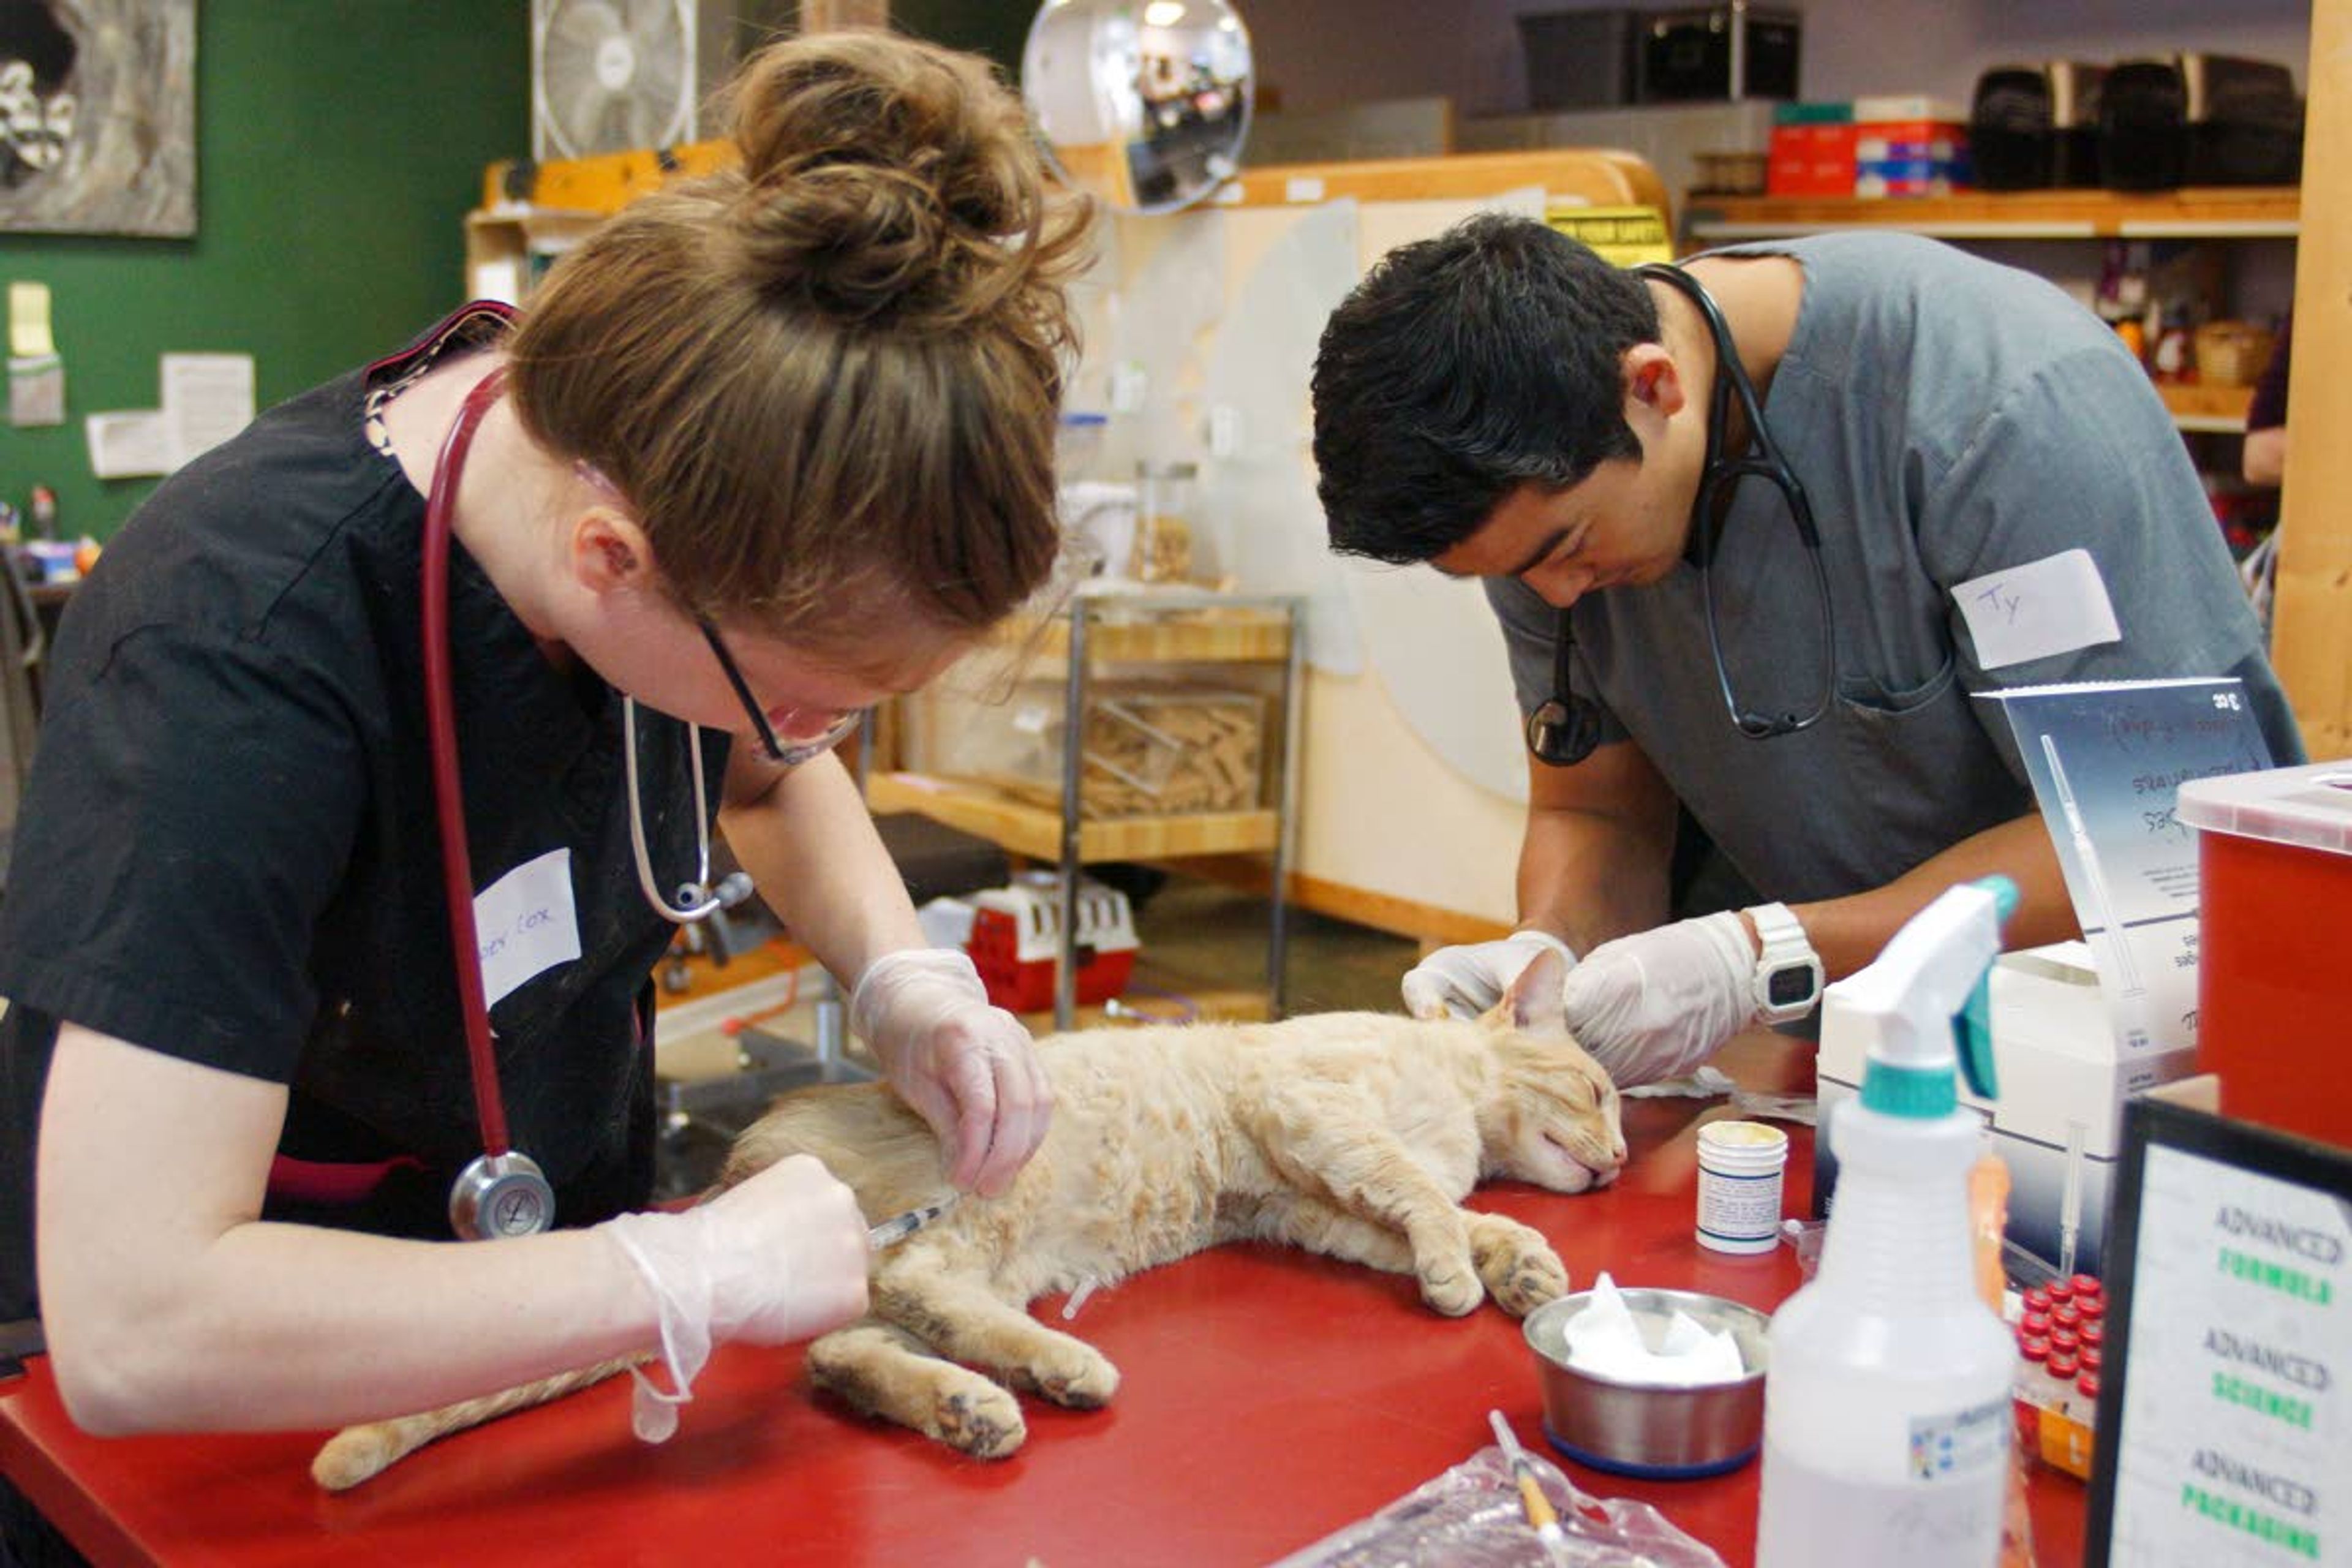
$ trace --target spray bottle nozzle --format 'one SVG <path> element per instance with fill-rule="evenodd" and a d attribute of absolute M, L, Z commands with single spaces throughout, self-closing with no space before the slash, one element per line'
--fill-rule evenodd
<path fill-rule="evenodd" d="M 1956 1066 L 1977 1094 L 1990 1099 L 1997 1092 L 1990 1042 L 1988 977 L 2000 946 L 2000 927 L 2020 900 L 2016 885 L 2006 877 L 1991 877 L 1949 889 L 1902 927 L 1874 963 L 1830 988 L 1824 999 L 1867 1043 L 1867 1065 L 1861 1096 L 1864 1106 L 1891 1115 L 1929 1118 L 1948 1114 L 1957 1106 Z"/>

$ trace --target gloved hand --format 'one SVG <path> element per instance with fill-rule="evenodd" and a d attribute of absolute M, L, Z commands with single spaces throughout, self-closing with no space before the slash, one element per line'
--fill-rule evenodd
<path fill-rule="evenodd" d="M 886 954 L 870 964 L 853 989 L 850 1026 L 870 1045 L 896 1091 L 930 1125 L 940 1141 L 953 1186 L 993 1197 L 1009 1189 L 1021 1168 L 1043 1142 L 1051 1115 L 1052 1092 L 1027 1031 L 1011 1013 L 992 1005 L 968 954 L 953 949 L 908 949 Z"/>
<path fill-rule="evenodd" d="M 691 1399 L 691 1385 L 715 1343 L 739 1338 L 753 1343 L 782 1343 L 805 1339 L 859 1317 L 866 1309 L 866 1226 L 853 1193 L 814 1157 L 800 1155 L 785 1159 L 690 1210 L 622 1215 L 594 1228 L 613 1241 L 642 1279 L 657 1310 L 663 1354 L 674 1388 L 664 1394 L 637 1369 L 635 1421 L 638 1436 L 650 1443 L 665 1440 L 677 1426 L 676 1406 Z"/>
<path fill-rule="evenodd" d="M 1414 1018 L 1476 1017 L 1492 1008 L 1536 955 L 1546 949 L 1557 951 L 1572 971 L 1578 958 L 1563 941 L 1539 931 L 1525 930 L 1496 941 L 1444 947 L 1428 955 L 1403 977 L 1401 989 L 1405 1010 Z"/>
<path fill-rule="evenodd" d="M 1689 1072 L 1758 1016 L 1759 1006 L 1751 990 L 1758 951 L 1737 913 L 1726 911 L 1673 923 L 1600 944 L 1569 974 L 1562 994 L 1568 1027 L 1622 1089 Z"/>

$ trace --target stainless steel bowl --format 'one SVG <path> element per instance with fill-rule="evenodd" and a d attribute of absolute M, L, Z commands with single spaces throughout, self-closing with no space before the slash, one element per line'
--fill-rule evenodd
<path fill-rule="evenodd" d="M 1558 1450 L 1579 1462 L 1606 1471 L 1650 1479 L 1691 1479 L 1726 1473 L 1752 1459 L 1761 1441 L 1768 1315 L 1743 1304 L 1710 1295 L 1673 1289 L 1624 1289 L 1620 1293 L 1633 1315 L 1655 1335 L 1677 1310 L 1708 1329 L 1731 1332 L 1747 1373 L 1737 1381 L 1684 1388 L 1626 1383 L 1570 1366 L 1565 1332 L 1568 1323 L 1591 1303 L 1591 1292 L 1575 1293 L 1547 1303 L 1527 1317 L 1522 1331 L 1537 1359 L 1548 1438 Z"/>

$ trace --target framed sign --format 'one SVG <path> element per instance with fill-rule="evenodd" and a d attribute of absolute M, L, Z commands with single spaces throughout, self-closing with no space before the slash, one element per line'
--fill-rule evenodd
<path fill-rule="evenodd" d="M 196 231 L 195 0 L 0 0 L 0 231 L 66 232 L 167 237 L 191 237 Z"/>
<path fill-rule="evenodd" d="M 2352 1568 L 2352 1152 L 2141 1097 L 2127 1101 L 2109 1235 L 2107 1335 L 2084 1552 L 2088 1568 L 2282 1568 L 2288 1564 Z"/>

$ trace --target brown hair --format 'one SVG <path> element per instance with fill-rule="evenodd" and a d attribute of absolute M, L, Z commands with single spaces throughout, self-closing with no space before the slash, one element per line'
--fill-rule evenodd
<path fill-rule="evenodd" d="M 566 257 L 533 297 L 510 342 L 510 378 L 524 428 L 554 455 L 590 461 L 631 499 L 669 584 L 694 611 L 751 616 L 777 637 L 845 654 L 890 623 L 966 636 L 1006 616 L 1048 576 L 1057 548 L 1052 459 L 1063 364 L 1076 336 L 1062 285 L 1083 260 L 1086 212 L 1046 188 L 1022 106 L 983 60 L 887 33 L 847 31 L 783 40 L 751 58 L 729 92 L 740 166 L 665 187 L 629 205 Z"/>

